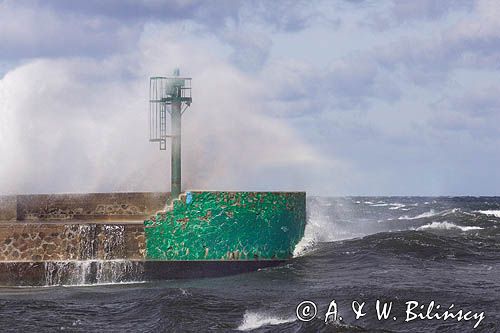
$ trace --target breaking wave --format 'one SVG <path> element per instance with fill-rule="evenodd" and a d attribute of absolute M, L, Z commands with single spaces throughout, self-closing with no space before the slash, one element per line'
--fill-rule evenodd
<path fill-rule="evenodd" d="M 297 257 L 302 256 L 314 250 L 318 243 L 351 238 L 350 234 L 340 229 L 326 217 L 321 217 L 309 218 L 306 225 L 303 237 L 295 247 L 293 253 L 293 257 Z"/>
<path fill-rule="evenodd" d="M 494 216 L 500 218 L 500 210 L 477 210 L 479 211 L 475 211 L 475 212 L 490 216 Z"/>
<path fill-rule="evenodd" d="M 393 210 L 395 210 L 406 207 L 406 205 L 405 204 L 397 203 L 391 203 L 390 206 L 392 206 L 388 209 Z"/>
<path fill-rule="evenodd" d="M 432 208 L 430 211 L 423 213 L 413 217 L 409 217 L 408 215 L 401 216 L 397 219 L 402 220 L 410 220 L 426 218 L 432 217 L 440 214 L 441 213 L 436 213 Z"/>
<path fill-rule="evenodd" d="M 449 230 L 458 229 L 462 231 L 481 230 L 485 228 L 474 226 L 459 226 L 452 223 L 446 222 L 432 222 L 432 223 L 424 225 L 416 229 L 418 231 L 423 231 L 432 229 L 437 230 Z"/>
<path fill-rule="evenodd" d="M 351 239 L 360 238 L 375 234 L 387 232 L 444 230 L 466 232 L 476 230 L 489 229 L 490 222 L 485 221 L 488 216 L 500 218 L 500 209 L 490 205 L 487 210 L 475 202 L 465 205 L 458 199 L 452 199 L 446 198 L 438 200 L 429 200 L 401 198 L 387 198 L 387 200 L 366 200 L 354 197 L 355 198 L 341 198 L 331 199 L 331 204 L 328 208 L 324 203 L 324 199 L 311 198 L 308 202 L 307 210 L 308 214 L 308 219 L 303 237 L 296 246 L 293 252 L 293 257 L 300 257 L 314 253 L 321 243 L 342 241 Z M 431 207 L 424 208 L 422 203 L 432 205 Z M 407 213 L 402 213 L 403 210 L 411 210 Z"/>
<path fill-rule="evenodd" d="M 386 203 L 378 203 L 370 205 L 372 207 L 385 207 L 390 205 Z"/>
<path fill-rule="evenodd" d="M 316 241 L 312 237 L 308 235 L 304 235 L 300 241 L 299 241 L 295 247 L 293 252 L 293 256 L 294 258 L 302 256 L 313 250 L 316 243 Z"/>
<path fill-rule="evenodd" d="M 261 327 L 265 326 L 274 325 L 278 325 L 295 321 L 296 319 L 293 317 L 289 318 L 285 318 L 274 316 L 264 313 L 249 311 L 247 310 L 244 315 L 243 320 L 237 330 L 242 331 L 247 331 L 254 330 Z"/>

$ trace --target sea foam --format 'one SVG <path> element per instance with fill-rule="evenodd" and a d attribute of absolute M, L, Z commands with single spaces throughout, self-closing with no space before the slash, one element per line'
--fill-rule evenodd
<path fill-rule="evenodd" d="M 413 217 L 409 217 L 408 215 L 401 216 L 397 219 L 402 220 L 411 220 L 425 218 L 432 217 L 439 214 L 440 213 L 436 213 L 432 208 L 430 211 L 423 213 Z"/>
<path fill-rule="evenodd" d="M 293 254 L 294 258 L 302 256 L 312 251 L 317 243 L 315 239 L 310 235 L 306 235 L 302 237 L 302 238 L 297 244 L 294 249 Z"/>
<path fill-rule="evenodd" d="M 424 225 L 416 229 L 417 231 L 432 230 L 449 230 L 458 229 L 462 231 L 478 230 L 482 230 L 483 228 L 475 226 L 459 226 L 452 223 L 446 222 L 432 222 L 432 223 Z"/>
<path fill-rule="evenodd" d="M 402 208 L 406 206 L 405 204 L 397 203 L 391 203 L 390 206 L 392 206 L 388 209 L 395 210 Z"/>
<path fill-rule="evenodd" d="M 474 211 L 476 212 L 490 216 L 494 216 L 500 218 L 500 210 L 480 210 L 478 211 Z"/>
<path fill-rule="evenodd" d="M 267 314 L 266 313 L 249 311 L 247 310 L 244 315 L 243 320 L 237 330 L 243 331 L 247 331 L 254 330 L 261 327 L 271 325 L 279 325 L 297 320 L 293 317 L 288 318 L 284 318 Z"/>
<path fill-rule="evenodd" d="M 386 203 L 378 203 L 370 205 L 372 207 L 385 207 L 390 205 Z"/>

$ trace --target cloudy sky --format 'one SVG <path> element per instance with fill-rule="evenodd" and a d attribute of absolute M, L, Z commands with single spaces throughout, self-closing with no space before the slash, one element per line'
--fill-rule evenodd
<path fill-rule="evenodd" d="M 152 0 L 18 1 L 0 0 L 0 193 L 39 193 L 104 191 L 146 191 L 169 190 L 169 150 L 160 152 L 157 144 L 148 143 L 148 77 L 169 74 L 178 66 L 182 74 L 193 78 L 193 104 L 183 117 L 183 183 L 187 189 L 299 190 L 321 195 L 499 195 L 500 183 L 500 1 L 242 1 Z"/>

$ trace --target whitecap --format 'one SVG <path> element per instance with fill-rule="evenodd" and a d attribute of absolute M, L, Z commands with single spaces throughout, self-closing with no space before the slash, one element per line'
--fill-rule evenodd
<path fill-rule="evenodd" d="M 450 210 L 444 212 L 443 215 L 444 216 L 455 213 L 460 212 L 461 212 L 460 208 L 454 208 Z"/>
<path fill-rule="evenodd" d="M 391 203 L 390 206 L 392 206 L 388 209 L 392 210 L 396 210 L 402 208 L 406 206 L 405 204 L 397 203 Z"/>
<path fill-rule="evenodd" d="M 254 330 L 261 327 L 271 325 L 278 325 L 286 323 L 295 321 L 296 319 L 294 317 L 286 318 L 275 316 L 260 312 L 255 312 L 247 310 L 244 315 L 243 320 L 237 330 L 243 331 L 247 331 Z"/>
<path fill-rule="evenodd" d="M 390 205 L 386 203 L 379 203 L 370 205 L 372 207 L 384 207 Z"/>
<path fill-rule="evenodd" d="M 431 229 L 438 230 L 449 230 L 458 229 L 462 231 L 480 230 L 484 229 L 483 228 L 475 226 L 459 226 L 452 223 L 446 222 L 432 222 L 432 223 L 424 225 L 416 229 L 418 231 L 422 231 Z"/>
<path fill-rule="evenodd" d="M 413 217 L 409 217 L 408 215 L 401 216 L 397 219 L 402 220 L 411 220 L 425 218 L 432 217 L 439 214 L 440 213 L 436 213 L 432 208 L 430 211 L 423 213 Z"/>
<path fill-rule="evenodd" d="M 475 211 L 475 212 L 490 216 L 494 216 L 500 218 L 500 210 L 478 210 L 480 211 Z"/>

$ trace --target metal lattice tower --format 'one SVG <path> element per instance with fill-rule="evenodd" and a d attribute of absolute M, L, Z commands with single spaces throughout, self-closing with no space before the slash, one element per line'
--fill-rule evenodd
<path fill-rule="evenodd" d="M 150 142 L 160 142 L 160 150 L 166 150 L 166 142 L 167 138 L 171 138 L 171 192 L 172 198 L 177 198 L 181 192 L 181 119 L 183 114 L 192 101 L 191 92 L 191 78 L 187 78 L 179 77 L 179 69 L 175 69 L 173 77 L 150 77 L 149 100 L 150 124 Z M 170 116 L 171 126 L 171 134 L 167 134 L 167 112 Z"/>

